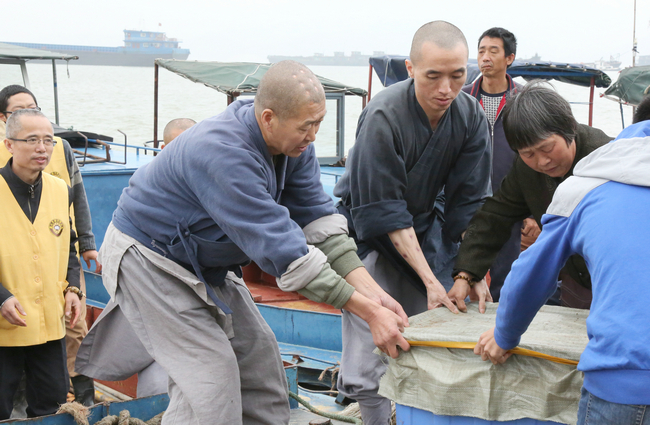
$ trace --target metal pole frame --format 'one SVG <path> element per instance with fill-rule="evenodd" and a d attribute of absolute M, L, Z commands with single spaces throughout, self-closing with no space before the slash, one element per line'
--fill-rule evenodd
<path fill-rule="evenodd" d="M 153 134 L 154 148 L 159 148 L 158 135 L 158 70 L 159 66 L 156 62 L 154 65 L 154 117 L 153 128 L 154 126 Z"/>
<path fill-rule="evenodd" d="M 54 93 L 55 115 L 55 121 L 58 126 L 59 124 L 59 117 L 58 96 L 58 85 L 56 69 L 56 64 L 55 59 L 52 59 L 53 82 L 54 89 Z"/>
<path fill-rule="evenodd" d="M 371 99 L 372 76 L 373 67 L 371 63 L 369 66 L 369 71 L 368 88 L 367 101 L 368 103 Z M 363 107 L 365 108 L 365 103 L 366 105 L 365 97 L 364 99 L 364 103 Z"/>
<path fill-rule="evenodd" d="M 593 119 L 593 105 L 594 97 L 595 81 L 595 77 L 591 76 L 590 87 L 589 108 L 589 116 L 588 125 L 592 127 Z"/>

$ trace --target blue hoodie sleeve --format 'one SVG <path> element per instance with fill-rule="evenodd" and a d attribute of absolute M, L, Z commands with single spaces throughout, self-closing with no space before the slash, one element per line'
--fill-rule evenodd
<path fill-rule="evenodd" d="M 570 218 L 551 215 L 544 215 L 542 220 L 543 224 L 543 229 L 537 241 L 521 254 L 518 260 L 514 263 L 501 291 L 501 297 L 497 311 L 496 324 L 494 335 L 497 343 L 502 349 L 510 349 L 518 345 L 522 334 L 526 331 L 538 311 L 555 291 L 559 272 L 564 265 L 569 256 L 575 253 L 571 246 L 572 234 L 571 222 Z"/>

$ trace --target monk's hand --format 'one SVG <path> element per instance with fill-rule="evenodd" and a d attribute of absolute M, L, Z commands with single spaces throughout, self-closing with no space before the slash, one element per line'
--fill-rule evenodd
<path fill-rule="evenodd" d="M 78 295 L 72 291 L 68 291 L 65 295 L 65 317 L 70 320 L 70 328 L 73 328 L 76 324 L 78 320 L 79 316 L 81 312 L 81 301 Z"/>
<path fill-rule="evenodd" d="M 486 302 L 494 302 L 490 292 L 489 288 L 485 279 L 483 279 L 480 281 L 475 283 L 471 289 L 469 294 L 470 300 L 474 302 L 477 301 L 479 302 L 479 313 L 485 313 L 486 309 Z"/>
<path fill-rule="evenodd" d="M 95 262 L 95 273 L 101 274 L 102 266 L 101 264 L 98 260 L 98 252 L 95 250 L 88 250 L 81 253 L 82 256 L 89 270 L 90 270 L 91 266 L 91 260 Z"/>
<path fill-rule="evenodd" d="M 11 297 L 6 300 L 2 306 L 0 312 L 3 318 L 13 325 L 18 326 L 26 327 L 27 325 L 26 320 L 19 316 L 26 316 L 26 314 L 16 297 Z"/>
<path fill-rule="evenodd" d="M 364 267 L 359 267 L 344 277 L 351 285 L 355 287 L 356 291 L 370 300 L 392 311 L 401 318 L 405 326 L 408 326 L 408 317 L 399 303 L 382 288 L 377 284 Z"/>
<path fill-rule="evenodd" d="M 383 352 L 393 358 L 397 358 L 399 354 L 398 347 L 402 348 L 405 352 L 409 350 L 410 346 L 402 334 L 404 330 L 404 323 L 401 317 L 390 310 L 382 306 L 378 306 L 373 312 L 367 321 L 372 335 L 374 344 Z"/>
<path fill-rule="evenodd" d="M 379 296 L 379 303 L 384 307 L 388 309 L 399 316 L 402 321 L 404 327 L 409 327 L 408 317 L 400 304 L 392 297 L 389 294 L 382 290 Z"/>
<path fill-rule="evenodd" d="M 355 290 L 351 296 L 343 307 L 347 311 L 356 315 L 366 322 L 369 326 L 373 339 L 374 344 L 383 352 L 395 358 L 399 355 L 398 347 L 406 351 L 411 347 L 401 334 L 404 330 L 404 322 L 400 316 L 387 308 L 374 301 Z"/>
<path fill-rule="evenodd" d="M 434 280 L 429 282 L 425 282 L 427 292 L 428 308 L 430 310 L 439 307 L 443 305 L 449 309 L 453 313 L 458 313 L 459 311 L 455 304 L 451 300 L 447 295 L 446 291 L 442 285 L 438 280 L 434 278 Z"/>
<path fill-rule="evenodd" d="M 485 332 L 480 336 L 479 340 L 474 349 L 474 353 L 481 356 L 482 360 L 486 361 L 489 360 L 494 364 L 502 364 L 513 354 L 503 349 L 496 343 L 494 336 L 494 327 L 490 330 Z"/>

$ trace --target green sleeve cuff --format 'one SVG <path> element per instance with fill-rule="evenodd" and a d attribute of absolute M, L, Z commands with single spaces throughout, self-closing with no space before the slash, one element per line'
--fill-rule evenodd
<path fill-rule="evenodd" d="M 347 302 L 355 290 L 349 283 L 338 274 L 326 263 L 319 274 L 303 288 L 297 291 L 300 294 L 313 301 L 327 303 L 338 309 L 342 308 Z"/>
<path fill-rule="evenodd" d="M 340 276 L 344 277 L 356 268 L 363 267 L 363 264 L 356 254 L 357 247 L 353 239 L 344 234 L 340 234 L 329 237 L 324 241 L 314 245 L 318 248 L 326 255 L 332 269 Z"/>

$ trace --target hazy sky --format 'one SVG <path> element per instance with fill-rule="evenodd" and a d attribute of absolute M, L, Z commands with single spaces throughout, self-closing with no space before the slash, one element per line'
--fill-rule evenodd
<path fill-rule="evenodd" d="M 122 46 L 124 29 L 160 30 L 183 41 L 181 46 L 192 50 L 189 59 L 225 61 L 253 61 L 266 62 L 266 55 L 310 55 L 317 52 L 329 55 L 336 51 L 360 51 L 367 55 L 379 50 L 391 54 L 408 54 L 412 36 L 419 26 L 431 20 L 444 19 L 456 25 L 465 33 L 471 47 L 476 45 L 478 36 L 489 27 L 502 25 L 518 37 L 518 57 L 525 58 L 538 53 L 542 60 L 588 62 L 619 55 L 624 65 L 632 65 L 633 0 L 577 0 L 515 1 L 444 0 L 367 1 L 251 0 L 245 1 L 113 0 L 104 2 L 83 0 L 31 0 L 27 3 L 8 3 L 2 9 L 2 24 L 0 28 L 0 41 L 15 41 L 108 46 Z M 640 54 L 650 55 L 650 0 L 637 0 L 636 32 Z M 12 6 L 21 10 L 15 17 L 10 16 Z"/>

